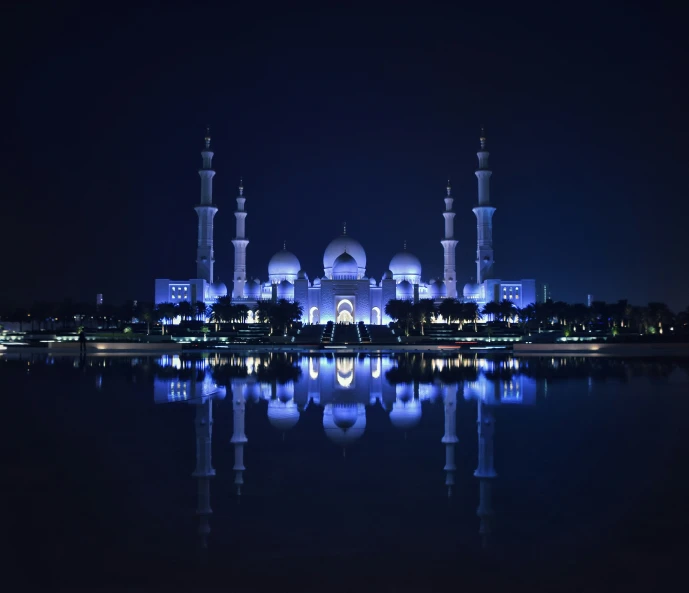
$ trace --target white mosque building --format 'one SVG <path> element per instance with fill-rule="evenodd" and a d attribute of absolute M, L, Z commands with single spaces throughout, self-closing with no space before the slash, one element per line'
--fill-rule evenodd
<path fill-rule="evenodd" d="M 233 302 L 254 306 L 258 301 L 284 299 L 298 302 L 303 306 L 303 323 L 346 323 L 387 324 L 390 320 L 385 314 L 385 304 L 392 299 L 414 300 L 455 298 L 483 305 L 487 302 L 508 299 L 520 307 L 536 302 L 535 279 L 508 280 L 495 279 L 492 238 L 492 217 L 495 211 L 490 200 L 488 158 L 485 136 L 482 132 L 478 157 L 478 205 L 472 209 L 477 219 L 477 282 L 465 284 L 461 295 L 457 291 L 455 252 L 458 240 L 454 232 L 454 200 L 449 182 L 444 200 L 444 237 L 440 240 L 444 253 L 443 278 L 423 281 L 421 261 L 406 248 L 392 257 L 388 270 L 383 272 L 380 280 L 368 276 L 366 251 L 360 242 L 348 234 L 345 224 L 340 236 L 333 239 L 325 249 L 323 257 L 323 274 L 310 278 L 302 268 L 298 257 L 286 249 L 286 245 L 269 260 L 267 281 L 248 279 L 247 272 L 246 199 L 242 182 L 236 199 L 233 284 L 231 293 Z M 210 304 L 229 293 L 227 287 L 214 277 L 213 220 L 218 210 L 212 199 L 212 182 L 215 172 L 212 168 L 211 138 L 207 133 L 202 153 L 203 165 L 199 172 L 201 179 L 201 200 L 195 208 L 198 216 L 197 278 L 188 280 L 155 279 L 155 304 L 166 302 L 201 301 Z"/>

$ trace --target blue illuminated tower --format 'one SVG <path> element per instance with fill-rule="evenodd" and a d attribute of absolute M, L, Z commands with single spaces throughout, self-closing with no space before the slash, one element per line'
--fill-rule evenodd
<path fill-rule="evenodd" d="M 239 194 L 236 199 L 237 203 L 237 208 L 235 212 L 236 224 L 236 230 L 235 237 L 232 242 L 234 247 L 235 254 L 234 261 L 234 272 L 232 298 L 244 298 L 245 286 L 247 278 L 246 271 L 246 249 L 249 242 L 246 238 L 245 229 L 245 221 L 247 214 L 244 209 L 246 199 L 243 195 L 243 183 L 240 179 Z"/>
<path fill-rule="evenodd" d="M 212 182 L 215 172 L 212 168 L 212 159 L 214 154 L 210 149 L 210 134 L 207 128 L 204 150 L 201 152 L 203 160 L 203 167 L 198 171 L 201 178 L 201 197 L 200 204 L 195 207 L 198 217 L 197 269 L 197 278 L 202 279 L 211 284 L 214 280 L 213 273 L 214 260 L 213 237 L 213 219 L 218 210 L 213 204 L 212 195 Z"/>
<path fill-rule="evenodd" d="M 492 236 L 492 217 L 496 209 L 490 205 L 490 178 L 492 173 L 488 168 L 488 161 L 489 153 L 486 149 L 486 142 L 485 133 L 482 127 L 480 141 L 480 150 L 477 154 L 479 162 L 479 168 L 475 173 L 478 180 L 478 206 L 472 209 L 477 219 L 477 275 L 476 282 L 481 285 L 485 280 L 493 278 L 494 270 L 493 271 L 494 260 Z"/>
<path fill-rule="evenodd" d="M 444 239 L 440 241 L 444 250 L 444 281 L 446 288 L 448 298 L 457 298 L 456 282 L 455 251 L 457 242 L 454 238 L 454 221 L 455 213 L 453 210 L 453 199 L 451 195 L 451 188 L 449 180 L 446 190 L 448 195 L 444 198 L 445 206 L 445 210 L 443 214 L 445 221 L 445 228 Z"/>

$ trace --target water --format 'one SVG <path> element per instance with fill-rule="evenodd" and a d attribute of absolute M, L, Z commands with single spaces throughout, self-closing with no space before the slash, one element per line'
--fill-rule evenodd
<path fill-rule="evenodd" d="M 66 357 L 3 354 L 0 358 L 0 393 L 4 395 L 8 462 L 3 473 L 9 543 L 4 560 L 28 583 L 49 587 L 76 586 L 221 588 L 242 591 L 262 591 L 274 586 L 285 591 L 443 591 L 462 587 L 538 591 L 677 590 L 687 551 L 689 366 L 687 360 L 628 360 L 601 358 L 474 358 L 405 354 L 393 357 L 319 357 L 256 353 L 248 356 Z"/>

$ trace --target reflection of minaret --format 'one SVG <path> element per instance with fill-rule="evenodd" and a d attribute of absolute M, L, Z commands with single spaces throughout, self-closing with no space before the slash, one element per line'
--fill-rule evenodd
<path fill-rule="evenodd" d="M 458 441 L 456 433 L 456 386 L 444 386 L 444 403 L 445 433 L 441 441 L 445 444 L 445 466 L 446 478 L 445 483 L 447 487 L 448 498 L 452 496 L 452 488 L 455 482 L 454 474 L 456 469 L 455 458 L 455 445 Z"/>
<path fill-rule="evenodd" d="M 491 499 L 492 479 L 497 477 L 494 467 L 493 439 L 494 435 L 494 419 L 490 408 L 485 405 L 480 397 L 477 401 L 478 458 L 478 466 L 474 473 L 475 477 L 479 478 L 479 485 L 480 491 L 477 515 L 480 519 L 480 525 L 479 532 L 482 537 L 484 548 L 487 544 L 491 529 L 491 521 L 493 514 Z"/>
<path fill-rule="evenodd" d="M 241 495 L 241 487 L 243 484 L 243 472 L 245 469 L 243 459 L 244 449 L 244 445 L 247 441 L 245 433 L 245 398 L 243 390 L 243 386 L 235 386 L 233 389 L 234 393 L 233 402 L 233 435 L 231 441 L 234 445 L 234 449 L 235 457 L 233 470 L 235 471 L 235 482 L 237 495 Z"/>
<path fill-rule="evenodd" d="M 209 520 L 212 513 L 210 502 L 210 480 L 215 474 L 211 461 L 212 419 L 212 399 L 208 397 L 198 401 L 196 408 L 195 428 L 196 432 L 196 468 L 192 475 L 198 480 L 198 497 L 197 514 L 199 518 L 199 528 L 198 532 L 202 542 L 203 547 L 207 547 L 207 539 L 210 532 Z"/>

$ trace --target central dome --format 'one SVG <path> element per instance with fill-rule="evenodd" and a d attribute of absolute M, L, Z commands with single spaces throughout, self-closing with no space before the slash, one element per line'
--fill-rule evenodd
<path fill-rule="evenodd" d="M 333 263 L 332 270 L 332 278 L 345 277 L 352 277 L 356 278 L 358 274 L 358 265 L 356 260 L 348 253 L 343 253 L 337 257 Z"/>
<path fill-rule="evenodd" d="M 357 274 L 360 278 L 365 275 L 366 263 L 366 254 L 364 248 L 358 241 L 347 235 L 344 234 L 336 238 L 326 247 L 324 254 L 323 261 L 325 276 L 331 279 L 333 265 L 336 259 L 341 255 L 346 253 L 353 257 L 357 264 L 358 269 Z"/>
<path fill-rule="evenodd" d="M 268 271 L 271 282 L 277 282 L 283 280 L 287 280 L 294 281 L 298 273 L 301 269 L 300 263 L 297 257 L 292 253 L 284 249 L 275 254 L 270 260 L 268 266 Z"/>

